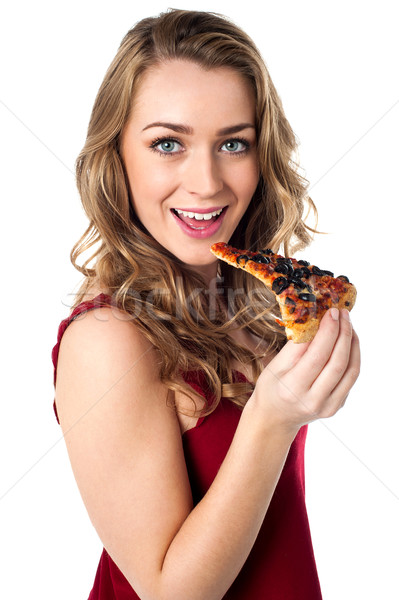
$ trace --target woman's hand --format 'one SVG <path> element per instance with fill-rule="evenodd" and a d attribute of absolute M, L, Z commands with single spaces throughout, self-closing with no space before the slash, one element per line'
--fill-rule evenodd
<path fill-rule="evenodd" d="M 330 309 L 323 317 L 318 331 L 311 343 L 295 344 L 289 341 L 265 369 L 258 380 L 251 400 L 258 406 L 258 411 L 262 406 L 268 421 L 294 432 L 303 425 L 317 419 L 333 416 L 344 404 L 350 390 L 358 377 L 360 366 L 360 353 L 358 337 L 351 326 L 348 310 Z"/>

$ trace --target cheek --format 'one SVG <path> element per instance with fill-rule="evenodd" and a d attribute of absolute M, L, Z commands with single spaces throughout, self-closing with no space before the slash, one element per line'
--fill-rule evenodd
<path fill-rule="evenodd" d="M 248 204 L 256 190 L 259 180 L 259 170 L 257 164 L 253 163 L 254 164 L 247 165 L 245 169 L 242 169 L 242 171 L 238 171 L 236 175 L 236 188 L 242 198 L 247 200 Z"/>
<path fill-rule="evenodd" d="M 172 175 L 171 170 L 162 165 L 156 167 L 148 160 L 139 159 L 131 162 L 126 168 L 131 192 L 134 203 L 140 204 L 145 201 L 146 205 L 159 202 L 172 194 L 175 187 L 176 178 Z"/>

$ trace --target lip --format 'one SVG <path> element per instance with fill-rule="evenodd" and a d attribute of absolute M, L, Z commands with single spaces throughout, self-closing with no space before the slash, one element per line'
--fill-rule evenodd
<path fill-rule="evenodd" d="M 171 210 L 170 212 L 173 217 L 183 232 L 187 235 L 192 238 L 201 239 L 206 239 L 215 235 L 220 228 L 223 222 L 226 213 L 229 207 L 223 207 L 224 209 L 220 216 L 216 220 L 207 226 L 206 225 L 201 229 L 194 229 L 189 226 L 183 221 Z M 214 212 L 215 210 L 219 210 L 222 208 L 218 207 L 213 209 L 201 210 L 201 214 L 209 212 Z M 200 212 L 199 210 L 183 209 L 178 209 L 190 212 Z M 201 221 L 201 223 L 206 223 L 206 221 Z"/>
<path fill-rule="evenodd" d="M 177 210 L 181 210 L 185 212 L 192 212 L 200 214 L 205 214 L 218 211 L 226 207 L 224 206 L 221 206 L 217 207 L 212 207 L 204 209 L 205 208 L 185 208 L 175 207 L 172 209 Z"/>

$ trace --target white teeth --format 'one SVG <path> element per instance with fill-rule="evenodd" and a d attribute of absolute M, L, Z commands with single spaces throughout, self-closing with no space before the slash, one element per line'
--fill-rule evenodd
<path fill-rule="evenodd" d="M 204 213 L 204 214 L 192 212 L 182 211 L 184 210 L 175 209 L 177 213 L 182 215 L 185 217 L 194 218 L 197 220 L 209 220 L 216 216 L 220 215 L 223 209 L 209 213 Z"/>

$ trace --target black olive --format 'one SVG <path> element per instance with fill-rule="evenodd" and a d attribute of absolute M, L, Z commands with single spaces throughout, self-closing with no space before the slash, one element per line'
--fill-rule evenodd
<path fill-rule="evenodd" d="M 241 259 L 244 259 L 245 260 L 245 264 L 249 259 L 249 257 L 247 255 L 243 254 L 238 256 L 237 255 L 236 261 L 239 265 Z"/>
<path fill-rule="evenodd" d="M 349 283 L 349 281 L 348 277 L 345 276 L 345 275 L 342 275 L 338 276 L 338 278 L 339 279 L 347 283 Z"/>
<path fill-rule="evenodd" d="M 289 284 L 288 280 L 284 277 L 278 277 L 273 281 L 272 288 L 273 292 L 278 295 L 283 291 L 289 286 Z"/>
<path fill-rule="evenodd" d="M 313 266 L 312 268 L 312 272 L 316 275 L 321 276 L 329 275 L 328 276 L 334 277 L 334 273 L 331 272 L 331 271 L 319 269 L 317 266 Z"/>
<path fill-rule="evenodd" d="M 345 306 L 350 306 L 350 302 L 348 301 L 346 301 L 345 304 Z"/>
<path fill-rule="evenodd" d="M 301 268 L 295 268 L 294 271 L 293 275 L 298 278 L 302 278 L 304 274 L 304 270 Z"/>
<path fill-rule="evenodd" d="M 294 270 L 291 264 L 286 262 L 279 262 L 275 268 L 274 270 L 275 272 L 284 274 L 289 276 L 293 276 Z"/>
<path fill-rule="evenodd" d="M 314 294 L 308 293 L 300 293 L 298 296 L 300 300 L 314 302 L 316 301 L 316 298 Z"/>
<path fill-rule="evenodd" d="M 289 271 L 289 266 L 285 263 L 278 263 L 274 270 L 274 272 L 283 274 L 288 275 Z"/>
<path fill-rule="evenodd" d="M 274 252 L 270 249 L 264 249 L 266 250 L 261 250 L 259 251 L 263 254 L 270 255 L 274 254 L 272 253 Z"/>
<path fill-rule="evenodd" d="M 282 257 L 278 257 L 277 260 L 277 262 L 280 262 L 288 264 L 292 264 L 292 260 L 289 258 Z"/>
<path fill-rule="evenodd" d="M 268 264 L 270 263 L 270 259 L 266 256 L 260 253 L 256 254 L 249 260 L 251 260 L 257 263 L 264 264 Z"/>
<path fill-rule="evenodd" d="M 285 304 L 288 305 L 292 305 L 296 306 L 296 302 L 290 297 L 288 295 L 285 299 Z"/>
<path fill-rule="evenodd" d="M 309 269 L 305 266 L 303 268 L 302 266 L 303 276 L 306 279 L 310 277 L 311 273 Z"/>
<path fill-rule="evenodd" d="M 321 276 L 323 275 L 323 271 L 316 266 L 313 266 L 312 269 L 312 273 L 316 275 Z"/>
<path fill-rule="evenodd" d="M 307 287 L 305 283 L 302 280 L 295 277 L 290 277 L 289 280 L 290 284 L 293 284 L 296 289 L 304 289 Z"/>
<path fill-rule="evenodd" d="M 296 303 L 293 299 L 288 296 L 287 296 L 285 300 L 285 305 L 289 306 L 288 311 L 291 315 L 294 311 L 295 312 L 296 307 Z"/>
<path fill-rule="evenodd" d="M 311 264 L 310 263 L 304 260 L 300 260 L 296 261 L 301 265 L 307 267 Z"/>

